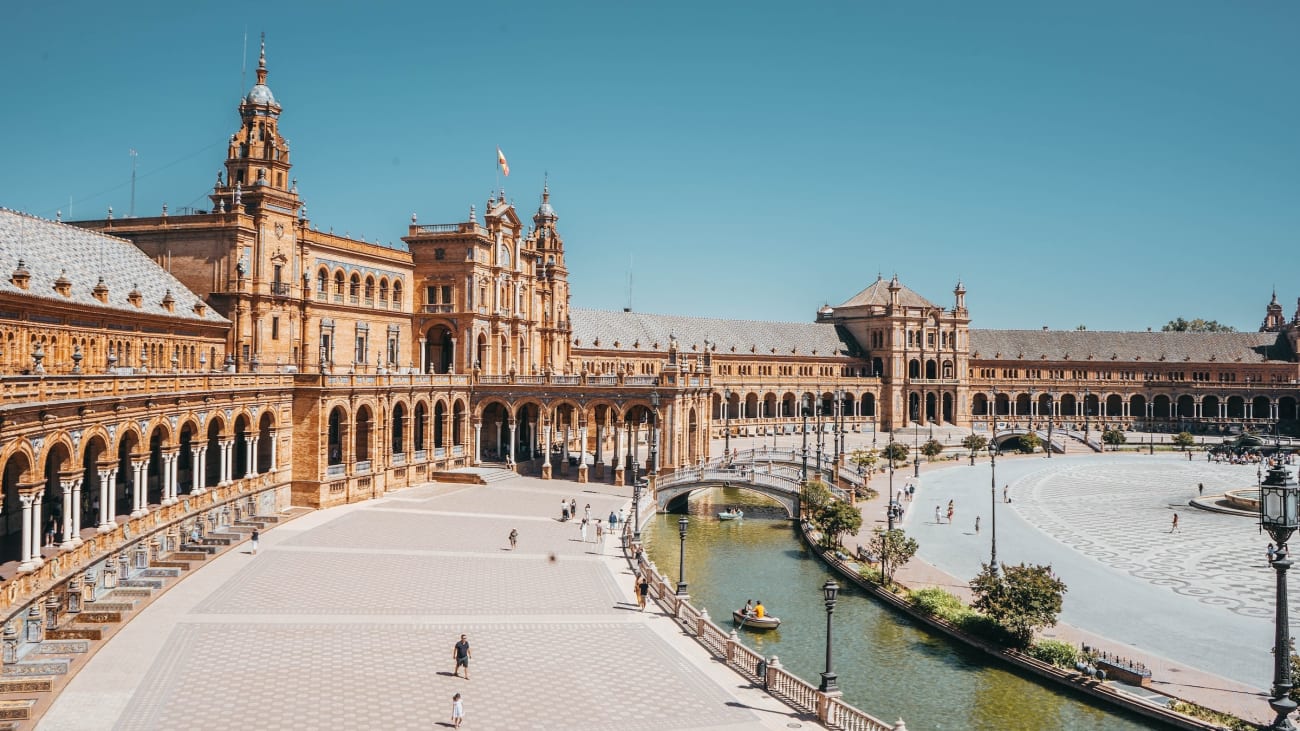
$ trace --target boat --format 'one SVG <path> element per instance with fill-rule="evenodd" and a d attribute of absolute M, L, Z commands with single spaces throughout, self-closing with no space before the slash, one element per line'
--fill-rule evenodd
<path fill-rule="evenodd" d="M 746 615 L 740 610 L 733 610 L 733 621 L 743 628 L 754 630 L 770 630 L 779 627 L 781 620 L 777 617 L 769 615 L 761 618 L 750 615 Z"/>
<path fill-rule="evenodd" d="M 741 519 L 745 516 L 742 510 L 736 510 L 734 511 L 722 511 L 718 513 L 718 518 L 721 520 L 728 520 Z"/>

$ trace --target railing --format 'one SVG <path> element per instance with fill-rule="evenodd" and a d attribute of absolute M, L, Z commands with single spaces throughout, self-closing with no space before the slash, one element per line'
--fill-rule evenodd
<path fill-rule="evenodd" d="M 425 313 L 449 313 L 453 312 L 454 304 L 424 304 L 421 309 Z"/>
<path fill-rule="evenodd" d="M 414 455 L 414 462 L 417 463 L 423 462 L 427 460 L 427 454 L 426 450 L 421 449 L 419 450 L 415 450 Z"/>
<path fill-rule="evenodd" d="M 649 376 L 626 376 L 623 383 L 627 386 L 657 386 L 659 382 L 658 376 L 651 375 Z"/>
<path fill-rule="evenodd" d="M 454 224 L 443 224 L 421 225 L 416 227 L 418 232 L 423 233 L 459 233 L 461 224 Z"/>
<path fill-rule="evenodd" d="M 617 376 L 611 375 L 598 375 L 594 376 L 588 376 L 587 383 L 593 386 L 615 386 L 618 382 Z"/>
<path fill-rule="evenodd" d="M 435 447 L 433 451 L 433 455 L 435 459 L 441 459 L 445 458 L 446 454 L 446 449 L 443 447 Z"/>
<path fill-rule="evenodd" d="M 73 401 L 82 402 L 97 398 L 120 398 L 134 396 L 154 396 L 174 392 L 207 393 L 224 393 L 241 389 L 265 389 L 273 386 L 288 387 L 293 383 L 294 376 L 258 373 L 221 374 L 174 374 L 106 375 L 5 376 L 3 380 L 4 387 L 0 391 L 0 402 L 32 402 Z"/>
<path fill-rule="evenodd" d="M 395 453 L 391 455 L 392 466 L 401 466 L 407 463 L 406 453 Z"/>
<path fill-rule="evenodd" d="M 371 462 L 367 460 L 356 462 L 354 472 L 358 474 L 368 474 L 371 470 Z"/>
<path fill-rule="evenodd" d="M 290 286 L 288 283 L 280 282 L 272 282 L 270 286 L 272 295 L 282 297 L 289 296 L 290 292 Z"/>
<path fill-rule="evenodd" d="M 326 479 L 346 476 L 346 464 L 333 464 L 326 467 Z"/>
<path fill-rule="evenodd" d="M 573 375 L 554 375 L 550 378 L 552 383 L 558 385 L 581 385 L 581 377 Z"/>
<path fill-rule="evenodd" d="M 465 449 L 463 445 L 454 445 L 452 448 L 452 457 L 463 457 Z"/>
<path fill-rule="evenodd" d="M 735 630 L 725 630 L 713 622 L 705 609 L 697 609 L 685 599 L 676 595 L 672 585 L 657 570 L 655 565 L 642 559 L 634 565 L 648 580 L 650 591 L 666 612 L 715 657 L 747 679 L 762 684 L 769 694 L 800 712 L 816 717 L 829 727 L 851 731 L 903 731 L 905 727 L 901 720 L 895 726 L 883 722 L 833 696 L 822 692 L 783 668 L 776 657 L 766 660 L 757 652 L 744 645 Z M 625 545 L 631 546 L 631 525 L 625 524 L 623 537 Z"/>

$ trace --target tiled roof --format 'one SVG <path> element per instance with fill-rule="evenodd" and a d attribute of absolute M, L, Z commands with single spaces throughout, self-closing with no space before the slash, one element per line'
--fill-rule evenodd
<path fill-rule="evenodd" d="M 1244 362 L 1287 361 L 1291 359 L 1290 348 L 1277 333 L 1117 332 L 1109 331 L 997 330 L 971 329 L 970 334 L 970 352 L 973 360 L 1064 360 L 1087 361 L 1090 354 L 1093 361 L 1138 362 Z"/>
<path fill-rule="evenodd" d="M 574 308 L 570 312 L 575 347 L 582 349 L 632 351 L 637 342 L 641 351 L 654 352 L 653 345 L 659 343 L 659 352 L 667 352 L 670 336 L 676 336 L 680 350 L 691 351 L 693 344 L 698 352 L 703 352 L 705 339 L 715 344 L 717 354 L 752 353 L 763 355 L 789 355 L 795 352 L 801 356 L 825 356 L 846 355 L 852 351 L 851 340 L 832 324 L 810 323 L 791 323 L 733 320 L 639 313 L 590 310 Z"/>
<path fill-rule="evenodd" d="M 878 280 L 845 302 L 837 306 L 835 309 L 873 305 L 886 306 L 890 303 L 889 287 L 891 283 L 897 283 L 897 278 L 888 282 L 878 276 Z M 937 306 L 906 286 L 899 284 L 900 289 L 898 293 L 900 306 L 911 307 L 933 308 Z"/>
<path fill-rule="evenodd" d="M 126 240 L 0 208 L 0 292 L 79 305 L 94 310 L 114 310 L 216 324 L 229 322 L 208 306 L 201 317 L 192 309 L 201 299 L 131 243 Z M 25 291 L 13 283 L 10 277 L 21 261 L 30 274 L 30 284 Z M 109 290 L 109 303 L 100 302 L 92 293 L 101 277 Z M 70 296 L 64 297 L 55 291 L 54 284 L 61 275 L 71 282 Z M 126 300 L 132 289 L 141 292 L 141 306 L 137 307 Z M 169 289 L 174 302 L 174 311 L 169 312 L 162 303 Z"/>

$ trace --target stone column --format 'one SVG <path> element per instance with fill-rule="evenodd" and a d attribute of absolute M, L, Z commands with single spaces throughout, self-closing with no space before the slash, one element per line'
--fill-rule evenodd
<path fill-rule="evenodd" d="M 234 446 L 233 439 L 224 439 L 219 442 L 220 450 L 220 473 L 219 486 L 229 485 L 232 479 L 233 465 L 233 450 Z"/>
<path fill-rule="evenodd" d="M 481 464 L 480 452 L 481 444 L 481 436 L 482 424 L 481 420 L 477 419 L 473 423 L 473 430 L 472 457 L 471 464 L 476 465 Z"/>
<path fill-rule="evenodd" d="M 585 453 L 587 441 L 587 423 L 585 419 L 580 419 L 578 425 L 579 447 L 578 452 L 579 462 L 577 470 L 579 483 L 584 483 L 588 482 L 588 468 L 585 459 Z"/>
<path fill-rule="evenodd" d="M 569 447 L 572 437 L 572 427 L 565 423 L 561 430 L 562 438 L 560 460 L 560 471 L 562 475 L 567 475 L 569 451 Z"/>
<path fill-rule="evenodd" d="M 596 436 L 595 449 L 593 460 L 593 464 L 595 468 L 595 479 L 599 480 L 603 480 L 605 471 L 603 442 L 605 437 L 605 422 L 601 421 L 596 424 L 595 432 Z"/>
<path fill-rule="evenodd" d="M 516 439 L 517 423 L 516 419 L 512 418 L 508 422 L 509 434 L 508 461 L 509 465 L 513 467 L 516 462 Z"/>
<path fill-rule="evenodd" d="M 268 470 L 270 472 L 276 471 L 278 464 L 278 456 L 277 443 L 278 441 L 277 430 L 272 428 L 268 430 L 268 437 L 270 441 L 270 450 Z"/>
<path fill-rule="evenodd" d="M 73 487 L 80 481 L 75 479 L 61 479 L 62 495 L 62 507 L 63 523 L 62 528 L 63 540 L 58 547 L 63 550 L 69 550 L 75 547 L 71 537 L 80 527 L 74 524 L 73 505 Z"/>
<path fill-rule="evenodd" d="M 113 501 L 115 497 L 115 486 L 117 469 L 113 467 L 99 471 L 99 485 L 100 493 L 98 533 L 104 533 L 111 532 L 115 526 L 113 518 Z"/>
<path fill-rule="evenodd" d="M 29 573 L 36 568 L 32 558 L 31 543 L 31 528 L 34 494 L 19 494 L 22 512 L 21 519 L 21 547 L 20 564 L 17 570 L 21 573 Z"/>
<path fill-rule="evenodd" d="M 206 490 L 206 466 L 207 444 L 194 448 L 192 464 L 192 481 L 191 494 L 196 495 L 203 494 Z"/>
<path fill-rule="evenodd" d="M 43 497 L 43 488 L 32 495 L 31 528 L 29 536 L 30 554 L 32 564 L 36 568 L 43 566 L 42 547 L 43 527 L 41 506 Z"/>
<path fill-rule="evenodd" d="M 170 501 L 168 504 L 174 504 L 178 502 L 179 484 L 179 451 L 175 451 L 168 455 L 169 475 L 169 482 L 170 492 L 168 497 Z"/>
<path fill-rule="evenodd" d="M 541 479 L 548 480 L 552 478 L 551 449 L 551 430 L 550 419 L 547 417 L 542 417 L 542 425 L 543 443 L 542 447 L 544 458 L 542 469 Z"/>
<path fill-rule="evenodd" d="M 420 367 L 419 374 L 429 373 L 428 368 L 426 346 L 426 337 L 422 337 L 418 339 L 420 358 Z"/>
<path fill-rule="evenodd" d="M 255 436 L 250 439 L 246 439 L 247 454 L 246 463 L 247 466 L 246 475 L 254 477 L 258 475 L 256 464 L 257 447 L 260 437 Z"/>
<path fill-rule="evenodd" d="M 132 473 L 133 477 L 132 492 L 132 510 L 129 517 L 136 518 L 146 514 L 143 504 L 142 496 L 145 487 L 144 482 L 147 477 L 148 458 L 138 461 L 132 460 Z"/>
<path fill-rule="evenodd" d="M 72 548 L 80 546 L 83 542 L 80 536 L 80 532 L 82 528 L 82 516 L 81 512 L 82 502 L 82 489 L 84 480 L 81 478 L 76 478 L 71 482 L 72 488 L 72 530 L 70 535 L 65 531 L 65 541 L 70 540 Z"/>

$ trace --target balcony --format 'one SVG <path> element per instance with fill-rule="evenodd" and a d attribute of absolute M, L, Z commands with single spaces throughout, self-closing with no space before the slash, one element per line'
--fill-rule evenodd
<path fill-rule="evenodd" d="M 363 461 L 359 461 L 355 463 L 355 474 L 370 474 L 372 465 L 370 460 L 365 460 Z"/>
<path fill-rule="evenodd" d="M 278 297 L 286 297 L 290 296 L 290 284 L 283 282 L 272 282 L 270 285 L 272 295 Z"/>
<path fill-rule="evenodd" d="M 404 453 L 395 453 L 391 455 L 392 459 L 392 466 L 402 466 L 407 463 L 406 454 Z"/>
<path fill-rule="evenodd" d="M 346 475 L 346 465 L 342 464 L 327 465 L 326 474 L 326 478 L 329 479 L 342 477 Z"/>
<path fill-rule="evenodd" d="M 425 313 L 445 314 L 453 312 L 454 305 L 450 304 L 424 304 L 421 310 Z"/>

